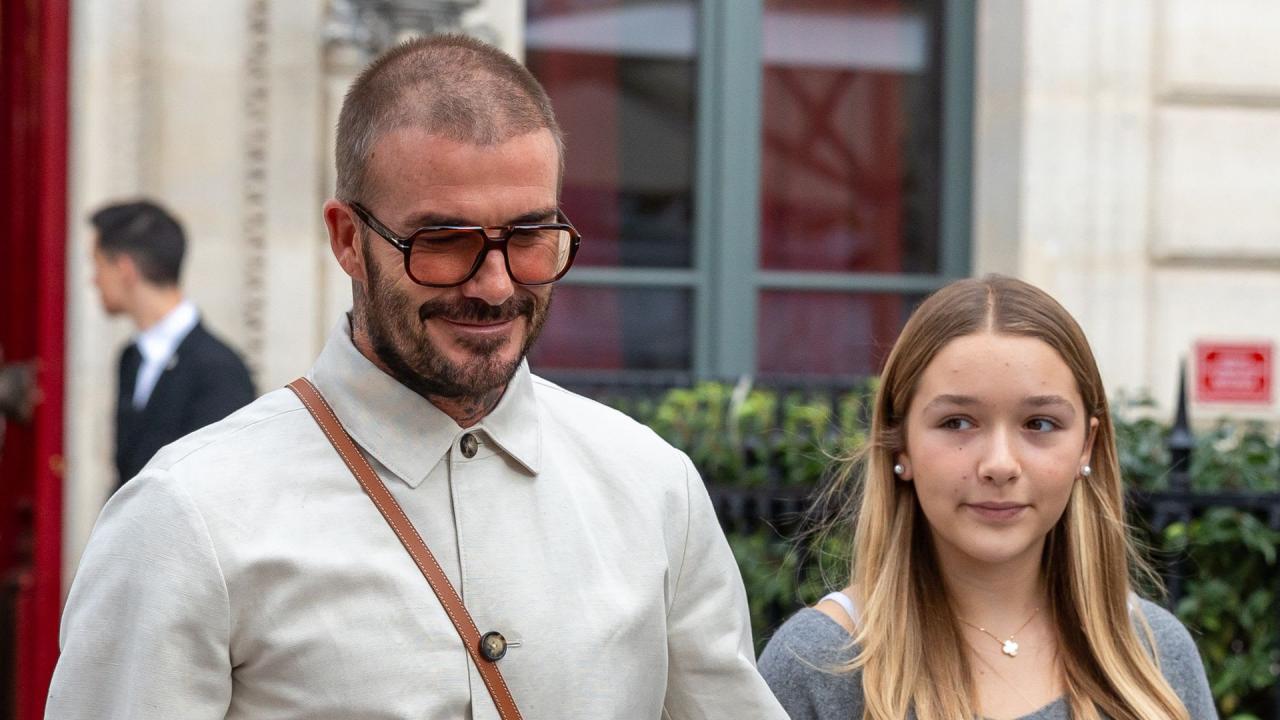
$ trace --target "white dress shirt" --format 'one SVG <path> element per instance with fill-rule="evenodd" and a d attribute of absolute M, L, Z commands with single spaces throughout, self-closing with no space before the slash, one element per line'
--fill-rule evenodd
<path fill-rule="evenodd" d="M 63 617 L 60 658 L 48 702 L 48 718 L 306 718 L 312 720 L 364 718 L 497 719 L 496 709 L 442 607 L 400 543 L 292 392 L 278 389 L 224 420 L 165 448 L 106 504 L 82 560 Z M 749 720 L 787 717 L 757 673 L 742 581 L 703 484 L 686 456 L 628 417 L 531 375 L 523 364 L 496 409 L 469 430 L 379 370 L 353 347 L 344 318 L 309 374 L 436 555 L 483 633 L 495 629 L 515 644 L 498 664 L 527 720 L 652 718 Z M 480 442 L 470 458 L 462 450 L 467 434 Z"/>
<path fill-rule="evenodd" d="M 141 355 L 141 362 L 136 379 L 132 400 L 134 410 L 144 409 L 161 374 L 173 356 L 177 348 L 199 321 L 198 311 L 192 302 L 184 299 L 158 322 L 135 336 L 134 341 Z"/>

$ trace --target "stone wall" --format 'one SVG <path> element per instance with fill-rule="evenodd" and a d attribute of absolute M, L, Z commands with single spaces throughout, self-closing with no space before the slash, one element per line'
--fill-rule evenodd
<path fill-rule="evenodd" d="M 1280 5 L 1262 0 L 1071 0 L 987 0 L 980 5 L 976 104 L 974 242 L 975 272 L 1012 272 L 1049 290 L 1066 304 L 1088 332 L 1110 391 L 1149 391 L 1167 414 L 1171 409 L 1180 357 L 1190 358 L 1195 340 L 1259 340 L 1280 346 L 1280 128 L 1280 61 L 1271 41 L 1280 31 Z M 1204 421 L 1222 414 L 1280 420 L 1280 397 L 1268 406 L 1192 406 L 1193 415 Z"/>

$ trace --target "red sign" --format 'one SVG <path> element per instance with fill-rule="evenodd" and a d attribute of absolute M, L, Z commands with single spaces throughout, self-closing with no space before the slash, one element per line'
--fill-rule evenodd
<path fill-rule="evenodd" d="M 1196 397 L 1198 401 L 1208 403 L 1257 403 L 1268 404 L 1272 401 L 1273 375 L 1273 346 L 1269 343 L 1233 343 L 1197 342 L 1196 347 Z"/>

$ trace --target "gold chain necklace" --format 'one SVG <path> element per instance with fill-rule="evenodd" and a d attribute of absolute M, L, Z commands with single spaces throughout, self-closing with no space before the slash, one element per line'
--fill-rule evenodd
<path fill-rule="evenodd" d="M 963 623 L 977 630 L 990 637 L 1001 645 L 1001 650 L 1004 655 L 1015 658 L 1019 651 L 1019 645 L 1013 638 L 1024 629 L 1038 613 L 1040 608 L 1038 606 L 1022 625 L 1006 639 L 1002 640 L 997 636 L 986 629 L 961 618 L 959 618 Z"/>

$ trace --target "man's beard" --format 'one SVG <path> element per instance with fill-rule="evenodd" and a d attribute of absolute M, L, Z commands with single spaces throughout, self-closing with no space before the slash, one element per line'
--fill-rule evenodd
<path fill-rule="evenodd" d="M 497 307 L 475 298 L 427 301 L 414 310 L 409 299 L 383 278 L 366 248 L 365 264 L 368 271 L 368 284 L 362 308 L 357 308 L 357 323 L 364 326 L 373 351 L 396 380 L 423 397 L 438 397 L 456 400 L 483 397 L 506 386 L 540 333 L 550 308 L 551 296 L 541 303 L 531 294 L 515 295 Z M 456 342 L 473 355 L 465 365 L 454 364 L 432 341 L 425 328 L 426 320 L 433 317 L 465 322 L 502 322 L 524 317 L 527 330 L 520 351 L 513 360 L 505 360 L 497 355 L 512 337 L 480 338 L 459 337 Z"/>

